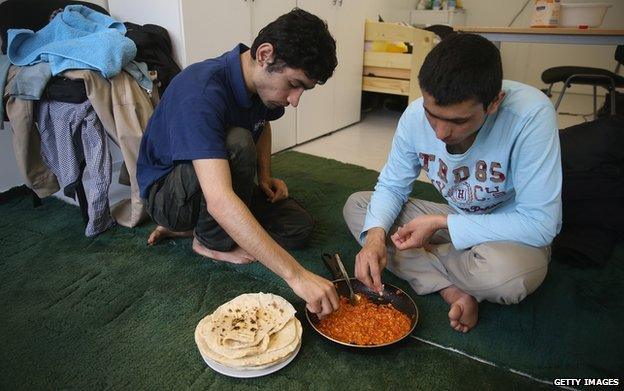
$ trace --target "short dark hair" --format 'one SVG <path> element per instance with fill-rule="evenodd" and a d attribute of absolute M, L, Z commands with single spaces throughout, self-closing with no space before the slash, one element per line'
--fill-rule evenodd
<path fill-rule="evenodd" d="M 433 96 L 437 104 L 443 106 L 459 103 L 472 99 L 482 103 L 485 110 L 501 90 L 503 73 L 500 53 L 497 47 L 485 38 L 475 34 L 459 33 L 447 37 L 432 49 L 425 59 L 418 76 L 421 89 Z"/>
<path fill-rule="evenodd" d="M 255 60 L 257 48 L 264 43 L 269 43 L 273 46 L 274 58 L 269 70 L 279 70 L 285 66 L 303 70 L 306 76 L 320 84 L 325 83 L 332 75 L 337 65 L 336 48 L 336 43 L 328 29 L 327 23 L 316 16 L 299 8 L 295 8 L 288 13 L 281 16 L 260 30 L 251 47 L 251 56 Z"/>

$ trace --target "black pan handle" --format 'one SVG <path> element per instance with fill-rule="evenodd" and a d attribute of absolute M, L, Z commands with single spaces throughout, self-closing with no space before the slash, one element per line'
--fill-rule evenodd
<path fill-rule="evenodd" d="M 323 253 L 322 252 L 321 257 L 326 267 L 331 274 L 334 280 L 335 279 L 343 279 L 342 274 L 336 260 L 334 256 L 328 253 Z"/>

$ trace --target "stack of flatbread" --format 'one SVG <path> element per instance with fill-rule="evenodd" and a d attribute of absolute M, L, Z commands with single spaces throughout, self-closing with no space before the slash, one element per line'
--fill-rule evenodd
<path fill-rule="evenodd" d="M 294 316 L 296 312 L 294 308 L 288 301 L 277 295 L 261 293 L 254 293 L 241 295 L 222 305 L 211 314 L 202 319 L 197 326 L 195 332 L 195 340 L 202 356 L 225 366 L 241 370 L 255 370 L 264 369 L 282 362 L 288 359 L 300 345 L 302 333 L 301 323 Z"/>

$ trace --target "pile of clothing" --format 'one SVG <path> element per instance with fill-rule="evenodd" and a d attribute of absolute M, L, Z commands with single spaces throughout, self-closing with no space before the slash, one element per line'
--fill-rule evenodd
<path fill-rule="evenodd" d="M 152 25 L 141 26 L 129 23 L 124 24 L 112 18 L 99 7 L 87 3 L 67 5 L 60 9 L 50 9 L 54 4 L 32 0 L 28 0 L 50 12 L 50 21 L 37 31 L 24 28 L 6 29 L 6 54 L 0 55 L 0 89 L 3 93 L 3 103 L 0 107 L 0 119 L 7 117 L 13 130 L 13 145 L 18 166 L 29 187 L 41 198 L 51 195 L 62 188 L 65 195 L 78 199 L 86 221 L 85 235 L 93 237 L 117 223 L 131 228 L 147 218 L 136 181 L 136 162 L 142 135 L 159 99 L 159 86 L 161 93 L 170 80 L 180 69 L 171 57 L 171 43 L 165 29 Z M 119 147 L 124 160 L 119 182 L 131 186 L 131 198 L 109 207 L 108 195 L 112 174 L 112 164 L 108 138 Z M 9 0 L 1 5 L 12 24 L 25 17 L 15 13 L 28 11 L 23 0 Z M 84 195 L 82 176 L 85 169 L 92 180 L 88 195 Z"/>

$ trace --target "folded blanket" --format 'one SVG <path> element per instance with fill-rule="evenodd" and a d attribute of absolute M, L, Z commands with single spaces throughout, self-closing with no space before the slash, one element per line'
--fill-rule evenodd
<path fill-rule="evenodd" d="M 47 26 L 36 32 L 24 29 L 14 29 L 8 30 L 8 42 L 7 53 L 12 64 L 21 66 L 34 64 L 40 62 L 49 62 L 51 67 L 52 75 L 56 75 L 68 69 L 90 69 L 100 71 L 105 78 L 113 77 L 120 72 L 123 67 L 136 56 L 136 47 L 133 41 L 124 36 L 126 30 L 123 24 L 103 14 L 80 5 L 69 5 L 51 21 Z"/>

